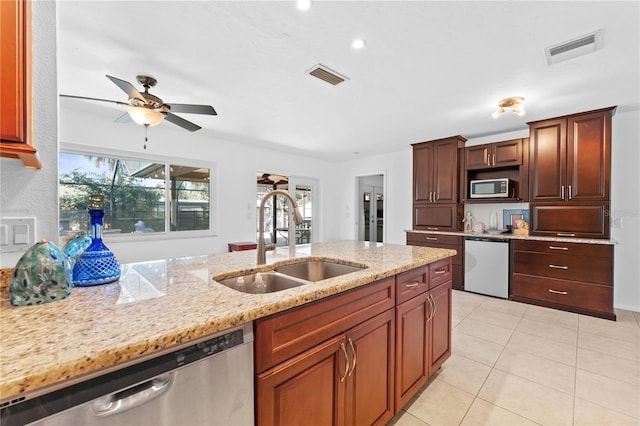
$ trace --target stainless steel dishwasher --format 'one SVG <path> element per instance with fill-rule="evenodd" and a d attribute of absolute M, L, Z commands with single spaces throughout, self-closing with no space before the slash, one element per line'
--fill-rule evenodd
<path fill-rule="evenodd" d="M 509 240 L 502 238 L 494 238 L 482 236 L 467 236 L 465 239 L 465 290 L 472 292 L 508 299 L 509 283 Z"/>
<path fill-rule="evenodd" d="M 0 423 L 4 426 L 18 425 L 59 426 L 115 425 L 120 426 L 247 425 L 254 425 L 253 368 L 253 332 L 251 322 L 242 326 L 220 332 L 190 346 L 36 398 L 27 400 L 4 408 L 0 414 Z"/>

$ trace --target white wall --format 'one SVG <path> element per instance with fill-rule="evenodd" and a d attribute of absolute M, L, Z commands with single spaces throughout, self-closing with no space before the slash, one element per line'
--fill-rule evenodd
<path fill-rule="evenodd" d="M 58 163 L 56 47 L 56 3 L 47 1 L 33 1 L 33 82 L 34 104 L 33 118 L 34 124 L 33 143 L 45 168 L 38 170 L 26 169 L 21 161 L 9 159 L 0 159 L 0 217 L 36 217 L 36 240 L 46 239 L 57 242 L 58 216 L 58 191 L 57 187 Z M 0 260 L 2 267 L 13 267 L 23 253 L 3 253 Z"/>

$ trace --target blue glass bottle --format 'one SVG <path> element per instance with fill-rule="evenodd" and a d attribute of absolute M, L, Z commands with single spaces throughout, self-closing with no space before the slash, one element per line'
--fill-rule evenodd
<path fill-rule="evenodd" d="M 104 244 L 102 240 L 102 234 L 104 210 L 103 209 L 104 196 L 100 195 L 92 195 L 88 197 L 90 202 L 89 213 L 91 220 L 91 232 L 92 240 L 91 244 L 77 259 L 73 269 L 73 282 L 74 286 L 91 286 L 109 283 L 118 280 L 120 276 L 120 266 L 117 260 L 113 254 Z"/>

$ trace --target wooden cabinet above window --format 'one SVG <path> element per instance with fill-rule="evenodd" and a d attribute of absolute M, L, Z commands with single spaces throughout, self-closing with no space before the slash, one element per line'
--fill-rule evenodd
<path fill-rule="evenodd" d="M 37 150 L 32 146 L 31 117 L 32 96 L 31 91 L 31 2 L 22 0 L 10 1 L 2 0 L 0 4 L 0 37 L 2 41 L 0 45 L 1 68 L 0 93 L 0 156 L 4 158 L 20 159 L 28 168 L 42 168 L 42 164 L 37 155 Z"/>

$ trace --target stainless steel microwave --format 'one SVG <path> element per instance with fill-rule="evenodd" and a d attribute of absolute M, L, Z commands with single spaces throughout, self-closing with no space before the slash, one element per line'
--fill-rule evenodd
<path fill-rule="evenodd" d="M 513 181 L 507 178 L 496 178 L 492 179 L 474 180 L 470 181 L 470 198 L 508 198 L 514 196 L 514 188 Z"/>

